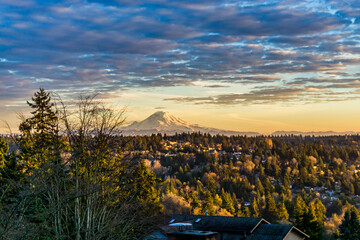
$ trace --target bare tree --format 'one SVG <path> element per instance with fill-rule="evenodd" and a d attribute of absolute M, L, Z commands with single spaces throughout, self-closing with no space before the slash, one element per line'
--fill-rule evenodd
<path fill-rule="evenodd" d="M 143 165 L 133 159 L 123 159 L 118 150 L 122 148 L 116 144 L 116 137 L 121 132 L 120 128 L 124 122 L 124 109 L 117 111 L 106 107 L 95 100 L 94 96 L 89 97 L 82 97 L 77 103 L 77 111 L 69 112 L 64 105 L 61 112 L 71 153 L 68 164 L 71 170 L 72 181 L 74 184 L 73 195 L 75 203 L 73 209 L 75 228 L 75 239 L 96 239 L 103 237 L 118 239 L 130 239 L 136 236 L 133 230 L 140 226 L 144 226 L 151 216 L 144 216 L 144 210 L 150 212 L 143 203 L 149 199 L 157 203 L 156 197 L 151 197 L 156 191 L 150 184 L 156 184 L 156 178 L 146 167 L 145 171 Z M 149 189 L 144 196 L 142 187 L 137 187 L 145 182 L 149 182 L 149 186 L 143 186 Z M 159 210 L 160 202 L 151 207 Z M 131 179 L 138 175 L 138 180 Z M 138 217 L 143 214 L 142 218 Z"/>
<path fill-rule="evenodd" d="M 82 97 L 72 105 L 66 105 L 59 96 L 53 95 L 57 101 L 52 102 L 48 93 L 42 89 L 34 95 L 33 102 L 28 104 L 35 109 L 29 119 L 24 117 L 20 127 L 22 134 L 18 140 L 21 153 L 16 157 L 22 168 L 22 180 L 17 182 L 19 191 L 17 197 L 21 200 L 15 208 L 13 216 L 16 216 L 17 228 L 4 227 L 4 233 L 14 229 L 15 235 L 35 239 L 41 238 L 62 239 L 137 239 L 154 221 L 154 216 L 159 216 L 161 209 L 157 191 L 155 187 L 159 181 L 140 159 L 123 158 L 121 152 L 122 146 L 118 146 L 117 139 L 120 132 L 120 128 L 124 122 L 124 108 L 117 112 L 95 100 L 95 96 Z M 46 99 L 45 103 L 40 99 Z"/>
<path fill-rule="evenodd" d="M 122 164 L 121 160 L 117 158 L 116 153 L 109 148 L 115 134 L 118 133 L 124 121 L 124 109 L 117 112 L 100 104 L 99 102 L 95 101 L 95 96 L 81 97 L 77 103 L 77 107 L 76 111 L 69 111 L 65 105 L 61 103 L 60 115 L 64 126 L 71 153 L 67 164 L 69 168 L 74 185 L 71 193 L 74 200 L 74 206 L 71 210 L 74 217 L 75 235 L 75 239 L 96 239 L 111 227 L 113 229 L 109 221 L 115 220 L 110 217 L 114 212 L 113 207 L 117 200 L 115 194 L 117 190 L 116 184 L 121 173 Z"/>

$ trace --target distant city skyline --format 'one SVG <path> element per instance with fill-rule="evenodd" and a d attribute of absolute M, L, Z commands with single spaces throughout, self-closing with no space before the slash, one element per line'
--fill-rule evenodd
<path fill-rule="evenodd" d="M 127 107 L 127 121 L 142 120 L 157 110 L 165 110 L 189 122 L 209 127 L 238 131 L 254 131 L 266 134 L 279 130 L 292 131 L 349 131 L 360 132 L 360 27 L 360 1 L 349 1 L 289 1 L 171 0 L 130 1 L 126 0 L 75 0 L 53 1 L 27 0 L 0 0 L 0 49 L 0 120 L 7 121 L 16 133 L 19 122 L 16 117 L 17 112 L 30 113 L 26 103 L 40 87 L 58 94 L 66 101 L 75 99 L 81 94 L 99 94 L 99 99 L 116 108 Z M 7 133 L 6 128 L 0 122 L 0 133 Z"/>

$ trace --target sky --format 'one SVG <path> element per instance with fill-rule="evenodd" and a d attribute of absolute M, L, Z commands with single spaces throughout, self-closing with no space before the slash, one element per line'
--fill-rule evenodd
<path fill-rule="evenodd" d="M 19 122 L 18 113 L 28 114 L 30 110 L 26 103 L 40 87 L 57 94 L 66 100 L 77 99 L 80 95 L 97 94 L 102 101 L 116 109 L 126 106 L 127 121 L 141 120 L 156 111 L 164 110 L 191 123 L 230 130 L 270 133 L 277 130 L 320 131 L 360 131 L 360 0 L 339 1 L 331 0 L 242 1 L 190 0 L 67 0 L 61 1 L 45 0 L 0 0 L 0 120 L 7 121 L 16 133 Z M 0 132 L 6 133 L 5 124 L 1 124 Z"/>

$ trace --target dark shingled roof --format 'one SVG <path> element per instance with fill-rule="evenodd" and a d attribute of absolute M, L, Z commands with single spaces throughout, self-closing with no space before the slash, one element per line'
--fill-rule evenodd
<path fill-rule="evenodd" d="M 158 231 L 156 231 L 152 233 L 143 239 L 144 240 L 168 240 L 168 237 L 166 236 L 167 235 Z"/>
<path fill-rule="evenodd" d="M 291 225 L 270 224 L 263 224 L 256 228 L 256 229 L 253 233 L 246 238 L 248 240 L 283 240 L 286 236 L 291 230 L 295 230 L 297 234 L 303 237 L 303 238 L 308 237 L 308 236 L 293 226 Z"/>
<path fill-rule="evenodd" d="M 197 230 L 205 231 L 228 232 L 238 232 L 249 233 L 253 231 L 260 223 L 264 223 L 268 224 L 270 223 L 262 218 L 250 217 L 232 217 L 214 216 L 192 215 L 173 215 L 172 219 L 174 223 L 177 222 L 190 222 L 193 224 L 193 228 Z"/>
<path fill-rule="evenodd" d="M 217 235 L 217 232 L 205 231 L 192 230 L 190 231 L 178 232 L 168 233 L 168 235 L 173 236 L 180 235 L 197 236 L 212 236 Z"/>

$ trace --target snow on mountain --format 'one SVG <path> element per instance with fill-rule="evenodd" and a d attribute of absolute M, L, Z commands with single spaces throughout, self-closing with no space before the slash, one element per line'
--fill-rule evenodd
<path fill-rule="evenodd" d="M 176 131 L 180 130 L 183 132 L 190 131 L 192 130 L 189 123 L 186 122 L 181 119 L 174 116 L 167 112 L 162 111 L 158 111 L 153 114 L 144 120 L 139 122 L 134 122 L 128 126 L 123 129 L 123 130 L 130 131 L 151 131 L 153 130 L 157 132 L 170 131 Z"/>
<path fill-rule="evenodd" d="M 198 132 L 214 134 L 235 135 L 245 135 L 249 136 L 260 135 L 259 133 L 253 132 L 244 132 L 230 131 L 213 128 L 202 127 L 196 124 L 191 124 L 183 120 L 172 115 L 168 112 L 162 111 L 158 111 L 151 115 L 147 118 L 142 121 L 138 122 L 136 121 L 131 124 L 127 126 L 122 128 L 122 134 L 127 135 L 144 135 L 160 133 L 165 133 L 171 135 L 176 133 L 191 132 Z"/>

